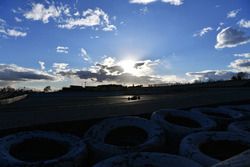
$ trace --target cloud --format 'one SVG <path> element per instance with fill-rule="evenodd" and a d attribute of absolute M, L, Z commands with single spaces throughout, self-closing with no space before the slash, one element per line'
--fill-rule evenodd
<path fill-rule="evenodd" d="M 204 70 L 206 71 L 194 72 L 190 72 L 186 73 L 186 75 L 193 78 L 193 81 L 203 81 L 201 82 L 213 81 L 230 80 L 232 77 L 236 75 L 236 73 L 232 71 L 222 70 Z"/>
<path fill-rule="evenodd" d="M 47 22 L 48 24 L 50 20 L 53 20 L 57 25 L 57 27 L 64 29 L 74 29 L 76 28 L 83 29 L 87 27 L 95 27 L 96 31 L 97 29 L 101 29 L 104 31 L 113 31 L 117 29 L 116 25 L 111 24 L 111 22 L 109 18 L 109 15 L 99 8 L 93 9 L 88 9 L 84 11 L 80 12 L 79 12 L 75 7 L 73 11 L 68 5 L 63 5 L 61 2 L 59 5 L 54 2 L 50 3 L 49 1 L 45 1 L 48 3 L 44 5 L 44 4 L 39 3 L 33 3 L 30 10 L 28 11 L 23 12 L 23 16 L 27 19 L 33 20 L 36 21 L 41 21 L 46 24 Z"/>
<path fill-rule="evenodd" d="M 41 70 L 45 70 L 45 63 L 41 61 L 37 62 L 39 63 Z"/>
<path fill-rule="evenodd" d="M 7 29 L 5 32 L 5 33 L 7 36 L 18 37 L 24 37 L 28 34 L 26 32 L 22 32 L 14 29 Z"/>
<path fill-rule="evenodd" d="M 135 61 L 132 65 L 133 69 L 134 67 L 135 72 L 131 73 L 126 72 L 120 64 L 123 61 L 118 61 L 115 59 L 111 57 L 105 57 L 103 61 L 92 66 L 88 69 L 69 69 L 60 71 L 58 69 L 57 74 L 65 77 L 76 78 L 85 80 L 92 81 L 92 83 L 101 83 L 105 82 L 109 83 L 128 84 L 141 84 L 145 85 L 152 84 L 162 84 L 168 82 L 173 82 L 184 81 L 173 75 L 169 75 L 163 76 L 154 75 L 154 73 L 143 72 L 149 70 L 152 72 L 154 66 L 158 65 L 159 60 L 149 60 Z M 136 75 L 136 73 L 140 74 L 141 75 Z"/>
<path fill-rule="evenodd" d="M 162 0 L 162 2 L 169 3 L 169 4 L 177 6 L 182 5 L 184 0 Z"/>
<path fill-rule="evenodd" d="M 95 36 L 90 36 L 90 39 L 99 39 L 101 37 L 97 35 Z"/>
<path fill-rule="evenodd" d="M 0 64 L 0 82 L 4 82 L 21 81 L 26 81 L 43 80 L 55 80 L 55 78 L 54 76 L 47 73 L 48 72 L 41 71 L 34 69 L 22 67 L 18 66 L 14 64 Z"/>
<path fill-rule="evenodd" d="M 158 0 L 130 0 L 129 2 L 131 3 L 144 4 L 153 3 L 151 2 L 155 2 Z"/>
<path fill-rule="evenodd" d="M 245 35 L 245 33 L 239 30 L 229 27 L 226 28 L 221 30 L 217 35 L 217 44 L 215 46 L 216 49 L 224 48 L 228 47 L 226 48 L 236 47 L 236 46 L 245 44 L 249 42 L 250 42 L 250 37 Z"/>
<path fill-rule="evenodd" d="M 94 9 L 89 9 L 83 12 L 81 16 L 73 16 L 62 21 L 63 22 L 58 25 L 59 28 L 71 29 L 80 28 L 90 27 L 99 26 L 101 27 L 103 31 L 111 31 L 116 30 L 116 26 L 111 24 L 109 18 L 108 14 L 103 11 L 102 9 L 98 8 Z"/>
<path fill-rule="evenodd" d="M 250 58 L 250 53 L 242 53 L 240 54 L 233 54 L 235 55 L 233 56 L 240 57 Z"/>
<path fill-rule="evenodd" d="M 182 5 L 184 0 L 131 0 L 129 1 L 130 3 L 143 4 L 144 5 L 158 1 L 159 1 L 166 3 L 170 3 L 168 4 L 177 6 Z"/>
<path fill-rule="evenodd" d="M 238 23 L 240 27 L 246 28 L 250 28 L 250 20 L 247 20 L 241 19 Z"/>
<path fill-rule="evenodd" d="M 2 33 L 2 36 L 9 37 L 25 37 L 27 34 L 28 33 L 23 31 L 17 30 L 21 28 L 12 27 L 7 24 L 5 20 L 1 19 L 0 20 L 0 36 Z"/>
<path fill-rule="evenodd" d="M 227 70 L 208 70 L 197 72 L 189 72 L 185 74 L 193 79 L 193 81 L 202 81 L 200 82 L 214 81 L 231 80 L 233 76 L 238 76 L 236 75 L 240 72 L 244 72 L 246 76 L 245 77 L 250 79 L 250 59 L 238 59 L 232 62 L 231 62 L 229 66 L 231 69 Z"/>
<path fill-rule="evenodd" d="M 69 47 L 61 46 L 57 46 L 56 51 L 56 52 L 61 53 L 63 53 L 68 54 L 69 50 Z"/>
<path fill-rule="evenodd" d="M 29 19 L 33 20 L 38 21 L 38 20 L 43 22 L 44 23 L 48 23 L 50 18 L 56 18 L 60 16 L 61 12 L 60 8 L 56 7 L 55 5 L 51 5 L 46 8 L 43 4 L 37 3 L 38 4 L 33 3 L 32 5 L 32 9 L 31 10 L 24 13 L 24 17 L 27 19 Z"/>
<path fill-rule="evenodd" d="M 101 83 L 102 82 L 113 82 L 121 84 L 141 84 L 145 85 L 152 84 L 156 84 L 167 83 L 164 81 L 167 81 L 167 76 L 164 78 L 153 76 L 134 76 L 133 74 L 127 73 L 123 73 L 116 75 L 107 74 L 106 72 L 101 70 L 96 73 L 90 71 L 84 70 L 78 70 L 80 71 L 72 72 L 73 71 L 66 72 L 62 72 L 59 74 L 66 76 L 73 76 L 77 77 L 81 79 L 88 80 L 92 80 L 92 81 Z M 169 82 L 172 80 L 168 80 Z M 173 78 L 172 75 L 171 78 Z"/>
<path fill-rule="evenodd" d="M 218 30 L 222 29 L 222 26 L 225 24 L 222 22 L 220 22 L 218 27 L 217 27 L 216 31 L 220 31 Z"/>
<path fill-rule="evenodd" d="M 22 19 L 21 19 L 17 17 L 14 18 L 16 22 L 22 22 Z"/>
<path fill-rule="evenodd" d="M 52 67 L 53 67 L 56 73 L 64 71 L 69 71 L 68 66 L 68 64 L 66 63 L 53 63 Z"/>
<path fill-rule="evenodd" d="M 78 54 L 82 57 L 84 57 L 82 58 L 86 61 L 89 61 L 90 59 L 90 58 L 87 52 L 84 48 L 81 48 L 80 50 L 80 54 Z"/>
<path fill-rule="evenodd" d="M 147 6 L 140 9 L 139 10 L 142 15 L 146 15 L 149 11 L 148 7 Z"/>
<path fill-rule="evenodd" d="M 237 71 L 250 72 L 250 59 L 238 59 L 230 63 L 229 67 L 230 67 L 237 70 Z"/>
<path fill-rule="evenodd" d="M 235 18 L 237 15 L 241 10 L 242 9 L 235 9 L 237 10 L 233 10 L 227 13 L 227 18 Z"/>
<path fill-rule="evenodd" d="M 213 29 L 212 27 L 206 27 L 204 28 L 197 33 L 196 32 L 193 36 L 195 37 L 198 36 L 202 37 L 203 36 L 210 31 L 214 30 Z"/>

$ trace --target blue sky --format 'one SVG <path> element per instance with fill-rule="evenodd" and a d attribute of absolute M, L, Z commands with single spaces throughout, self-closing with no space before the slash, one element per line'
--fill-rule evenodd
<path fill-rule="evenodd" d="M 86 0 L 82 1 L 76 0 L 70 1 L 64 0 L 58 1 L 44 0 L 34 1 L 30 0 L 25 2 L 10 0 L 1 0 L 0 5 L 0 86 L 26 87 L 41 88 L 47 85 L 57 88 L 71 84 L 81 84 L 85 82 L 89 85 L 116 83 L 121 84 L 160 84 L 170 82 L 191 82 L 195 80 L 220 80 L 229 79 L 239 71 L 250 73 L 250 0 L 201 0 L 197 1 L 191 0 Z"/>

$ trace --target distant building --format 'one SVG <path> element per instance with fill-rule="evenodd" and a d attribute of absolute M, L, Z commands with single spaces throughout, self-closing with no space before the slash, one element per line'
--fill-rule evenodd
<path fill-rule="evenodd" d="M 62 91 L 82 91 L 85 89 L 81 86 L 73 85 L 70 85 L 70 87 L 64 87 L 63 86 Z"/>

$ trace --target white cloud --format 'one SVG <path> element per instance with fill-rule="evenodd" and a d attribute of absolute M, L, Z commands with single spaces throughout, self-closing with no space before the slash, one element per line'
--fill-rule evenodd
<path fill-rule="evenodd" d="M 234 54 L 234 56 L 239 57 L 250 58 L 250 53 L 243 53 L 239 54 Z"/>
<path fill-rule="evenodd" d="M 184 0 L 131 0 L 128 2 L 133 3 L 140 4 L 144 4 L 144 5 L 158 1 L 159 1 L 166 3 L 170 3 L 168 4 L 177 6 L 182 5 Z"/>
<path fill-rule="evenodd" d="M 130 3 L 145 4 L 152 3 L 152 2 L 156 2 L 158 0 L 130 0 Z"/>
<path fill-rule="evenodd" d="M 88 9 L 84 11 L 80 12 L 75 8 L 71 12 L 71 8 L 67 5 L 63 5 L 62 3 L 59 3 L 59 5 L 55 2 L 49 3 L 51 2 L 47 1 L 46 5 L 39 3 L 34 3 L 33 2 L 32 7 L 29 11 L 23 12 L 22 12 L 25 18 L 37 21 L 41 21 L 44 23 L 48 23 L 52 18 L 57 25 L 57 27 L 65 29 L 74 29 L 76 28 L 83 29 L 87 27 L 91 27 L 96 30 L 102 29 L 104 31 L 113 31 L 117 29 L 115 25 L 111 24 L 111 20 L 109 19 L 109 15 L 99 8 L 93 9 Z"/>
<path fill-rule="evenodd" d="M 22 19 L 21 19 L 17 17 L 14 18 L 16 22 L 22 22 Z"/>
<path fill-rule="evenodd" d="M 53 66 L 52 66 L 54 69 L 56 73 L 64 71 L 68 71 L 68 64 L 66 63 L 53 63 Z"/>
<path fill-rule="evenodd" d="M 7 29 L 5 33 L 6 35 L 14 37 L 24 37 L 28 34 L 26 32 L 22 32 L 14 29 Z"/>
<path fill-rule="evenodd" d="M 68 18 L 58 25 L 59 28 L 73 29 L 78 27 L 81 28 L 89 27 L 100 26 L 101 27 L 103 31 L 111 31 L 116 30 L 116 26 L 111 24 L 110 21 L 108 14 L 103 11 L 102 9 L 98 8 L 94 9 L 89 9 L 85 11 L 83 11 L 82 16 L 72 17 Z"/>
<path fill-rule="evenodd" d="M 214 30 L 213 29 L 212 27 L 206 27 L 204 28 L 197 33 L 196 33 L 192 36 L 196 36 L 194 37 L 198 36 L 202 37 L 203 36 L 210 31 Z"/>
<path fill-rule="evenodd" d="M 233 10 L 229 12 L 228 11 L 227 18 L 235 18 L 240 11 L 242 9 L 235 9 L 237 10 Z"/>
<path fill-rule="evenodd" d="M 95 35 L 97 36 L 90 36 L 90 39 L 99 39 L 101 37 L 99 36 Z"/>
<path fill-rule="evenodd" d="M 250 59 L 238 59 L 230 63 L 229 67 L 230 67 L 239 71 L 248 72 L 250 72 Z"/>
<path fill-rule="evenodd" d="M 39 63 L 41 70 L 45 70 L 45 63 L 41 61 L 37 62 Z"/>
<path fill-rule="evenodd" d="M 84 57 L 82 58 L 86 61 L 89 61 L 90 59 L 90 58 L 87 52 L 84 48 L 81 48 L 80 50 L 80 54 L 78 54 L 82 57 Z"/>
<path fill-rule="evenodd" d="M 217 44 L 215 46 L 216 49 L 224 48 L 228 47 L 226 48 L 236 47 L 236 46 L 245 44 L 249 42 L 250 42 L 250 37 L 245 35 L 245 33 L 239 30 L 229 27 L 222 29 L 217 35 Z"/>
<path fill-rule="evenodd" d="M 220 22 L 219 25 L 216 30 L 217 31 L 221 30 L 223 25 L 225 24 L 222 22 Z"/>
<path fill-rule="evenodd" d="M 184 0 L 162 0 L 162 2 L 169 3 L 169 4 L 177 6 L 182 5 Z"/>
<path fill-rule="evenodd" d="M 33 3 L 32 5 L 32 9 L 31 10 L 24 13 L 24 17 L 27 19 L 35 20 L 37 21 L 39 20 L 43 22 L 44 23 L 48 23 L 50 18 L 56 18 L 60 16 L 61 12 L 61 10 L 55 6 L 54 5 L 50 5 L 47 9 L 43 4 L 37 3 L 38 4 Z"/>
<path fill-rule="evenodd" d="M 250 28 L 250 20 L 247 20 L 241 19 L 238 23 L 240 27 L 246 28 Z"/>
<path fill-rule="evenodd" d="M 61 53 L 63 53 L 68 54 L 69 50 L 69 47 L 61 46 L 57 46 L 56 51 L 56 52 Z"/>
<path fill-rule="evenodd" d="M 148 7 L 146 6 L 140 9 L 139 10 L 142 15 L 144 15 L 148 13 L 149 11 Z"/>
<path fill-rule="evenodd" d="M 0 35 L 2 34 L 3 36 L 8 37 L 25 37 L 27 34 L 28 33 L 23 31 L 17 30 L 21 28 L 11 27 L 7 24 L 5 20 L 1 19 L 0 20 Z"/>

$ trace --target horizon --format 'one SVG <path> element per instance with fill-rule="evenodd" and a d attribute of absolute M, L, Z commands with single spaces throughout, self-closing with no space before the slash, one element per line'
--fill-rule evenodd
<path fill-rule="evenodd" d="M 203 81 L 216 80 L 229 80 L 239 72 L 246 72 L 246 78 L 250 78 L 250 0 L 224 0 L 216 1 L 203 0 L 199 1 L 181 0 L 122 0 L 112 1 L 88 0 L 81 2 L 77 0 L 69 2 L 65 0 L 55 1 L 48 0 L 30 1 L 26 3 L 5 0 L 0 2 L 0 87 L 10 86 L 16 88 L 27 87 L 37 89 L 42 89 L 49 84 L 54 90 L 70 85 L 81 85 L 86 81 L 88 86 L 104 84 L 141 85 L 172 83 L 188 83 L 197 80 Z"/>

